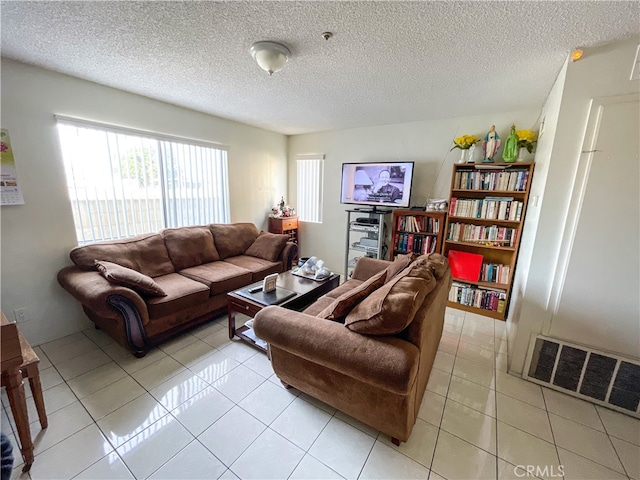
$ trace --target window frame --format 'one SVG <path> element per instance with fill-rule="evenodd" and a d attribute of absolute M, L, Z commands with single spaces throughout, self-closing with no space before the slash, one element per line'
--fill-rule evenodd
<path fill-rule="evenodd" d="M 163 143 L 169 142 L 173 146 L 190 148 L 197 147 L 212 150 L 211 155 L 217 157 L 223 153 L 223 158 L 216 160 L 223 162 L 216 169 L 218 175 L 222 176 L 217 185 L 214 193 L 224 199 L 224 204 L 217 214 L 223 217 L 219 223 L 228 223 L 230 219 L 230 197 L 228 160 L 229 146 L 212 142 L 120 126 L 61 115 L 54 115 L 57 130 L 61 126 L 65 126 L 96 130 L 104 134 L 125 135 L 157 142 L 158 146 L 158 159 L 160 199 L 162 206 L 160 210 L 160 221 L 155 223 L 155 227 L 160 231 L 167 228 L 175 228 L 167 217 L 167 207 L 170 202 L 175 202 L 175 192 L 166 187 L 163 169 L 168 161 L 163 157 Z M 115 229 L 118 233 L 110 235 L 108 239 L 102 234 L 96 235 L 97 230 L 91 228 L 92 232 L 88 239 L 82 231 L 83 225 L 77 225 L 74 212 L 74 226 L 78 245 L 84 245 L 102 241 L 129 238 L 149 231 L 129 233 L 129 225 L 114 224 L 113 221 L 101 223 L 99 228 L 100 232 L 105 229 L 111 232 Z M 66 188 L 69 195 L 69 201 L 75 212 L 75 205 L 81 200 L 73 197 L 72 190 L 77 190 L 78 186 L 77 182 L 70 184 L 67 166 L 70 162 L 66 157 L 60 133 L 58 135 L 59 149 L 64 167 Z M 181 226 L 199 225 L 201 223 L 193 223 L 193 219 L 188 218 L 187 223 Z M 180 159 L 189 161 L 193 160 L 190 155 Z M 127 198 L 123 198 L 112 200 L 126 202 Z M 126 178 L 120 175 L 121 180 Z M 145 200 L 149 201 L 148 195 Z M 173 209 L 177 208 L 172 204 Z M 109 182 L 114 185 L 113 181 Z"/>
<path fill-rule="evenodd" d="M 303 222 L 321 224 L 323 223 L 323 201 L 324 179 L 324 172 L 325 154 L 305 154 L 303 155 L 296 155 L 296 161 L 297 209 L 299 220 Z M 316 187 L 317 190 L 315 198 L 311 199 L 311 205 L 305 206 L 304 203 L 311 195 L 302 191 L 304 185 L 308 179 L 301 179 L 302 171 L 300 167 L 302 162 L 313 162 L 311 161 L 319 162 L 318 175 Z M 307 211 L 307 207 L 310 210 L 314 209 L 314 202 L 317 206 L 313 213 L 313 218 L 309 217 L 305 218 Z"/>

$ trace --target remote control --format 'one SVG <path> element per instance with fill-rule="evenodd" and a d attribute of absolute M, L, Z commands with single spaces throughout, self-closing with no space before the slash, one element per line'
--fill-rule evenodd
<path fill-rule="evenodd" d="M 262 290 L 262 286 L 256 286 L 258 287 L 249 288 L 248 291 L 250 293 L 254 293 L 258 292 Z"/>

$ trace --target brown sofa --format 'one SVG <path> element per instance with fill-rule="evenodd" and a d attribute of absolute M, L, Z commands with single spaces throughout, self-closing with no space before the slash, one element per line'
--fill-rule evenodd
<path fill-rule="evenodd" d="M 446 302 L 452 279 L 446 258 L 438 254 L 430 254 L 415 259 L 404 257 L 393 262 L 363 258 L 358 261 L 352 278 L 320 299 L 301 313 L 274 306 L 263 309 L 254 318 L 254 328 L 257 335 L 268 342 L 273 369 L 284 384 L 292 386 L 391 436 L 396 444 L 409 438 L 421 404 L 443 329 Z"/>
<path fill-rule="evenodd" d="M 157 234 L 146 234 L 122 240 L 96 243 L 74 248 L 69 254 L 74 265 L 62 269 L 58 275 L 58 282 L 81 303 L 86 314 L 94 323 L 137 356 L 144 356 L 149 347 L 162 341 L 178 332 L 216 316 L 225 310 L 227 293 L 263 279 L 266 275 L 290 269 L 292 260 L 297 254 L 297 245 L 288 241 L 288 236 L 262 233 L 251 223 L 236 223 L 166 229 Z"/>

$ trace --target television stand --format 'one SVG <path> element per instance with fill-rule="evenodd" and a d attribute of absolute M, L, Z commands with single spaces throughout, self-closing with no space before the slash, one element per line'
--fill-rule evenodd
<path fill-rule="evenodd" d="M 388 246 L 388 215 L 391 210 L 367 209 L 354 208 L 347 211 L 347 224 L 345 266 L 345 279 L 348 280 L 359 258 L 365 256 L 377 259 L 385 259 Z"/>
<path fill-rule="evenodd" d="M 373 208 L 355 208 L 354 211 L 357 211 L 365 213 L 380 214 L 386 214 L 391 213 L 391 210 L 383 209 L 379 209 L 375 206 L 371 207 Z"/>

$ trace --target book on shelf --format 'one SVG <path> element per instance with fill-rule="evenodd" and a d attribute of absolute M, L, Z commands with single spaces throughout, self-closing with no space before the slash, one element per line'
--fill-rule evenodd
<path fill-rule="evenodd" d="M 470 170 L 468 171 L 457 171 L 454 177 L 454 188 L 468 190 L 523 191 L 527 184 L 529 174 L 529 170 L 497 171 L 480 171 Z"/>
<path fill-rule="evenodd" d="M 519 221 L 521 216 L 522 208 L 522 202 L 514 199 L 513 197 L 492 197 L 488 196 L 482 199 L 469 199 L 452 197 L 449 212 L 449 216 L 485 219 L 502 220 Z"/>
<path fill-rule="evenodd" d="M 497 246 L 514 246 L 516 237 L 514 228 L 506 227 L 495 225 L 488 226 L 469 224 L 457 222 L 449 224 L 449 230 L 447 233 L 447 240 L 449 241 L 490 244 Z"/>
<path fill-rule="evenodd" d="M 478 287 L 454 281 L 450 290 L 448 300 L 451 302 L 500 313 L 504 312 L 506 300 L 506 292 L 482 287 Z"/>
<path fill-rule="evenodd" d="M 396 230 L 405 232 L 422 233 L 439 233 L 439 220 L 426 216 L 421 216 L 405 215 L 397 217 L 396 226 Z"/>
<path fill-rule="evenodd" d="M 436 251 L 437 243 L 437 238 L 433 236 L 405 233 L 397 233 L 394 237 L 393 249 L 395 254 L 401 254 L 415 252 L 413 253 L 424 254 L 433 253 Z"/>
<path fill-rule="evenodd" d="M 482 271 L 480 279 L 481 281 L 493 283 L 508 284 L 509 282 L 510 271 L 511 269 L 509 265 L 489 263 L 484 263 L 482 267 Z"/>

